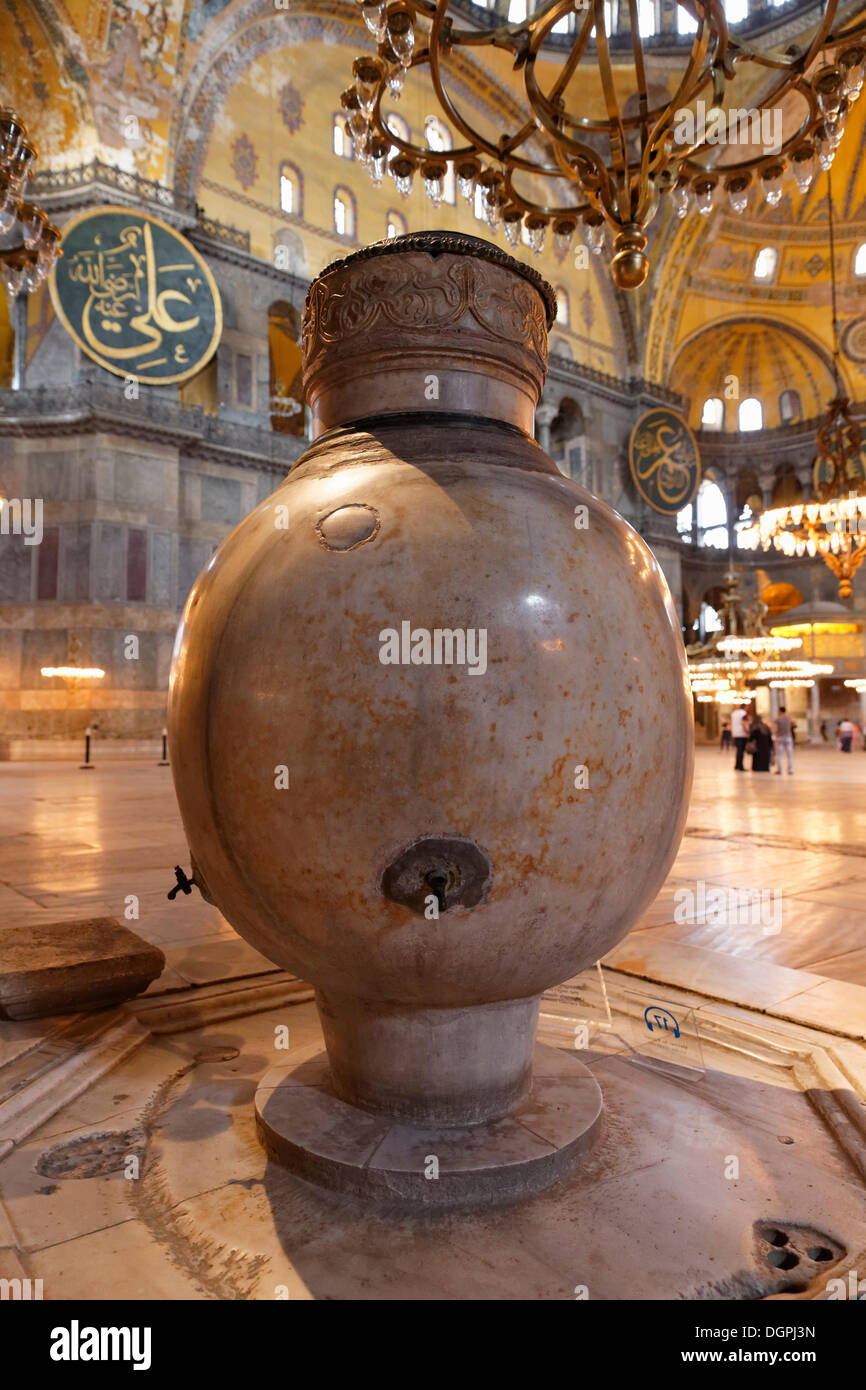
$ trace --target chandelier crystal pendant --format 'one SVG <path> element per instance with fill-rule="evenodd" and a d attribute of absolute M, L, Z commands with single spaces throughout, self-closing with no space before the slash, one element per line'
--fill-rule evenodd
<path fill-rule="evenodd" d="M 843 390 L 839 369 L 839 345 L 836 294 L 835 240 L 831 177 L 827 174 L 834 377 L 835 394 L 816 432 L 817 454 L 813 474 L 813 496 L 809 501 L 762 512 L 753 525 L 742 528 L 737 542 L 743 549 L 768 551 L 772 547 L 789 558 L 820 557 L 836 576 L 840 600 L 851 598 L 853 576 L 866 558 L 866 477 L 861 460 L 862 428 L 852 414 L 851 402 Z"/>
<path fill-rule="evenodd" d="M 772 207 L 782 198 L 784 176 L 790 172 L 801 192 L 808 190 L 816 167 L 830 168 L 851 105 L 860 95 L 866 70 L 866 17 L 859 13 L 849 22 L 839 18 L 846 7 L 830 0 L 802 41 L 778 50 L 729 32 L 722 0 L 677 0 L 695 33 L 664 35 L 668 99 L 660 103 L 657 84 L 648 80 L 649 57 L 658 54 L 659 42 L 641 37 L 637 0 L 621 0 L 617 7 L 598 0 L 548 0 L 524 20 L 484 27 L 477 6 L 471 7 L 472 27 L 458 27 L 451 10 L 461 10 L 460 0 L 400 0 L 392 5 L 362 3 L 362 16 L 378 43 L 378 58 L 359 57 L 353 66 L 354 84 L 341 95 L 357 153 L 363 154 L 371 140 L 384 140 L 391 151 L 390 168 L 400 193 L 408 193 L 414 172 L 432 160 L 452 166 L 461 192 L 470 200 L 479 189 L 484 215 L 494 233 L 501 223 L 512 246 L 521 222 L 531 249 L 540 254 L 549 225 L 562 246 L 581 221 L 583 241 L 599 253 L 605 226 L 612 236 L 612 277 L 621 289 L 635 289 L 645 281 L 649 267 L 646 230 L 665 197 L 679 218 L 694 210 L 707 217 L 725 196 L 732 212 L 744 213 L 754 186 Z M 522 83 L 522 109 L 508 128 L 484 135 L 454 90 L 464 84 L 449 80 L 467 48 L 493 63 L 493 50 L 506 50 Z M 448 150 L 417 146 L 390 127 L 382 109 L 383 98 L 397 98 L 411 70 L 426 72 L 439 108 L 461 142 Z M 784 100 L 797 93 L 803 117 L 777 148 L 754 153 L 750 138 L 736 134 L 720 159 L 719 131 L 734 117 L 761 125 L 762 113 L 779 114 Z M 754 95 L 747 109 L 731 105 L 731 88 L 742 71 Z M 426 174 L 423 182 L 436 203 L 441 181 Z M 730 162 L 731 144 L 742 140 L 743 159 Z M 599 97 L 597 111 L 587 101 L 590 90 Z"/>
<path fill-rule="evenodd" d="M 35 203 L 25 200 L 24 191 L 35 164 L 36 150 L 20 117 L 8 106 L 0 109 L 0 275 L 7 293 L 14 299 L 18 294 L 35 290 L 47 277 L 62 252 L 60 248 L 61 231 Z"/>

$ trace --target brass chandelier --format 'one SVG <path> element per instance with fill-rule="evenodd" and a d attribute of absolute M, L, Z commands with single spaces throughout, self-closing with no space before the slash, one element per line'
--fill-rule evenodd
<path fill-rule="evenodd" d="M 47 277 L 60 254 L 61 231 L 36 204 L 25 199 L 24 193 L 36 159 L 36 152 L 23 121 L 10 107 L 2 107 L 0 111 L 0 233 L 5 241 L 12 237 L 13 245 L 0 244 L 0 274 L 5 288 L 13 299 L 20 293 L 35 290 Z"/>
<path fill-rule="evenodd" d="M 829 0 L 806 43 L 779 50 L 760 48 L 729 32 L 722 0 L 676 0 L 697 28 L 678 49 L 684 62 L 673 93 L 662 105 L 648 88 L 646 41 L 639 35 L 638 0 L 618 0 L 619 27 L 615 27 L 616 0 L 547 0 L 527 20 L 488 27 L 457 27 L 451 14 L 452 0 L 355 0 L 378 45 L 378 57 L 360 56 L 352 66 L 353 81 L 340 98 L 355 149 L 378 184 L 389 171 L 399 192 L 407 195 L 418 171 L 434 204 L 441 200 L 449 165 L 467 201 L 480 192 L 485 219 L 493 233 L 501 226 L 512 247 L 523 237 L 538 254 L 550 228 L 563 254 L 579 229 L 590 252 L 603 252 L 608 228 L 613 240 L 612 275 L 619 288 L 637 288 L 649 273 L 646 230 L 665 195 L 679 217 L 692 208 L 709 215 L 722 187 L 734 212 L 744 212 L 756 181 L 771 207 L 781 199 L 783 175 L 790 169 L 802 193 L 807 190 L 817 167 L 830 168 L 851 103 L 860 95 L 866 71 L 866 16 L 835 24 L 840 0 Z M 489 139 L 478 130 L 448 87 L 444 71 L 449 58 L 466 49 L 504 49 L 523 78 L 525 108 L 514 128 Z M 448 150 L 417 146 L 390 127 L 381 107 L 386 95 L 398 99 L 409 69 L 426 69 L 442 114 L 465 143 Z M 794 91 L 806 105 L 798 128 L 772 150 L 717 167 L 720 126 L 732 116 L 750 118 L 775 110 Z M 741 111 L 725 112 L 726 88 L 739 66 L 748 64 L 763 82 L 757 106 Z M 585 115 L 586 65 L 595 70 L 603 96 L 605 116 Z M 712 103 L 696 129 L 683 133 L 682 113 L 706 98 Z M 543 202 L 535 201 L 521 185 L 529 178 L 555 183 Z M 549 45 L 552 30 L 575 14 L 566 49 Z M 618 77 L 626 60 L 634 67 L 634 95 L 627 101 Z M 538 65 L 548 72 L 561 57 L 558 76 L 544 83 Z"/>
<path fill-rule="evenodd" d="M 833 664 L 813 662 L 791 654 L 802 648 L 802 638 L 772 634 L 765 627 L 766 606 L 758 598 L 752 607 L 746 607 L 741 597 L 739 576 L 730 568 L 723 591 L 720 616 L 724 625 L 707 640 L 687 647 L 688 671 L 692 692 L 697 702 L 731 706 L 751 702 L 758 684 L 776 689 L 811 688 L 818 677 L 833 674 Z M 748 630 L 743 633 L 739 630 L 743 625 Z"/>
<path fill-rule="evenodd" d="M 813 498 L 807 502 L 763 511 L 754 524 L 741 529 L 737 542 L 743 549 L 775 549 L 792 558 L 820 556 L 837 577 L 839 598 L 850 598 L 854 574 L 866 558 L 866 479 L 860 459 L 862 428 L 852 415 L 851 401 L 843 392 L 838 365 L 839 349 L 836 290 L 834 222 L 831 179 L 827 173 L 832 323 L 834 349 L 833 362 L 835 394 L 815 433 L 818 450 L 813 472 Z"/>

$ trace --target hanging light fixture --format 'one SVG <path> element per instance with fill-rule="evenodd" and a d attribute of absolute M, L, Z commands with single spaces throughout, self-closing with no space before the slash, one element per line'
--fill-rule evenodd
<path fill-rule="evenodd" d="M 361 14 L 378 43 L 379 74 L 370 59 L 356 59 L 355 76 L 360 85 L 344 92 L 344 107 L 351 119 L 351 92 L 369 113 L 370 127 L 417 169 L 434 154 L 454 166 L 461 192 L 470 199 L 485 167 L 498 181 L 483 210 L 493 231 L 502 219 L 510 242 L 516 219 L 504 217 L 503 208 L 522 213 L 537 250 L 545 228 L 579 220 L 592 229 L 599 217 L 612 233 L 612 276 L 621 289 L 642 285 L 649 269 L 646 231 L 664 195 L 680 218 L 694 210 L 706 217 L 724 200 L 738 214 L 747 207 L 753 172 L 769 207 L 778 204 L 789 171 L 802 192 L 808 187 L 816 161 L 825 169 L 831 164 L 851 105 L 860 95 L 866 63 L 866 17 L 834 25 L 838 5 L 830 2 L 803 41 L 779 51 L 749 44 L 747 34 L 729 36 L 723 0 L 677 0 L 697 28 L 688 36 L 669 34 L 664 62 L 671 71 L 679 59 L 669 100 L 659 105 L 647 77 L 649 49 L 639 30 L 637 4 L 619 5 L 617 26 L 604 0 L 548 0 L 526 19 L 483 27 L 478 7 L 473 5 L 471 27 L 458 27 L 453 14 L 460 0 L 401 0 L 397 4 L 362 3 Z M 467 49 L 508 51 L 523 82 L 524 111 L 511 128 L 483 135 L 446 79 L 447 61 Z M 713 168 L 718 154 L 718 129 L 733 115 L 724 108 L 727 87 L 740 67 L 771 79 L 763 86 L 759 106 L 735 113 L 760 127 L 762 112 L 777 113 L 791 92 L 803 100 L 805 113 L 798 128 L 776 148 L 724 166 L 724 188 Z M 407 71 L 426 71 L 439 107 L 463 143 L 448 151 L 416 146 L 390 128 L 380 106 L 384 95 L 399 96 Z M 587 89 L 601 88 L 605 114 L 587 115 Z M 550 189 L 541 203 L 528 195 L 526 178 Z M 683 133 L 683 113 L 702 112 L 692 136 Z M 565 40 L 553 30 L 572 14 L 576 24 Z M 623 76 L 626 68 L 634 72 L 634 99 L 627 101 Z M 425 178 L 428 194 L 436 200 L 439 181 Z M 405 169 L 401 164 L 399 188 L 405 190 Z M 563 180 L 571 191 L 563 206 Z"/>
<path fill-rule="evenodd" d="M 817 453 L 813 476 L 813 497 L 807 502 L 763 511 L 753 525 L 742 528 L 737 541 L 743 549 L 768 551 L 772 547 L 789 558 L 820 557 L 837 577 L 839 598 L 851 597 L 853 576 L 866 558 L 866 480 L 859 462 L 863 433 L 860 424 L 853 418 L 851 402 L 843 390 L 839 368 L 839 349 L 834 221 L 831 176 L 827 174 L 833 352 L 834 396 L 816 431 Z"/>
<path fill-rule="evenodd" d="M 701 703 L 713 702 L 723 705 L 747 703 L 754 698 L 755 689 L 762 685 L 777 689 L 810 688 L 818 676 L 834 674 L 834 666 L 786 655 L 802 648 L 802 637 L 778 635 L 767 631 L 763 621 L 766 608 L 759 600 L 747 610 L 739 592 L 739 576 L 730 568 L 723 591 L 720 616 L 724 627 L 712 634 L 708 641 L 694 644 L 687 648 L 689 678 L 693 695 Z M 750 630 L 739 632 L 743 625 Z"/>
<path fill-rule="evenodd" d="M 0 111 L 0 267 L 4 287 L 13 300 L 18 294 L 35 290 L 48 276 L 54 263 L 62 253 L 60 246 L 61 232 L 37 205 L 24 199 L 25 188 L 34 168 L 36 152 L 23 121 L 10 107 L 3 107 Z"/>

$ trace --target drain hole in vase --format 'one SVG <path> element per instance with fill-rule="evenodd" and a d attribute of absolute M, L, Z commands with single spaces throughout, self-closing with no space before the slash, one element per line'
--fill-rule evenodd
<path fill-rule="evenodd" d="M 787 1245 L 788 1241 L 788 1237 L 786 1233 L 775 1228 L 771 1228 L 762 1233 L 764 1239 L 770 1244 L 777 1247 Z"/>
<path fill-rule="evenodd" d="M 833 1251 L 826 1247 L 822 1246 L 813 1246 L 806 1251 L 809 1259 L 816 1262 L 824 1262 L 832 1260 L 834 1257 Z"/>
<path fill-rule="evenodd" d="M 768 1253 L 767 1259 L 770 1264 L 776 1268 L 787 1270 L 794 1268 L 799 1262 L 798 1257 L 791 1251 L 778 1249 L 774 1249 Z"/>

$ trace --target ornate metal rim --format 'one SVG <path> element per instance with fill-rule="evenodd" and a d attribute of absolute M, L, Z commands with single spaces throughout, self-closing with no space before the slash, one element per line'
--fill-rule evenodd
<path fill-rule="evenodd" d="M 556 291 L 537 270 L 513 257 L 485 239 L 468 234 L 449 231 L 430 230 L 406 234 L 372 243 L 357 251 L 333 261 L 313 279 L 308 290 L 307 303 L 315 286 L 337 270 L 368 259 L 403 252 L 423 252 L 432 256 L 444 254 L 466 255 L 486 260 L 519 275 L 533 286 L 542 298 L 545 306 L 548 331 L 553 328 L 557 314 Z"/>

